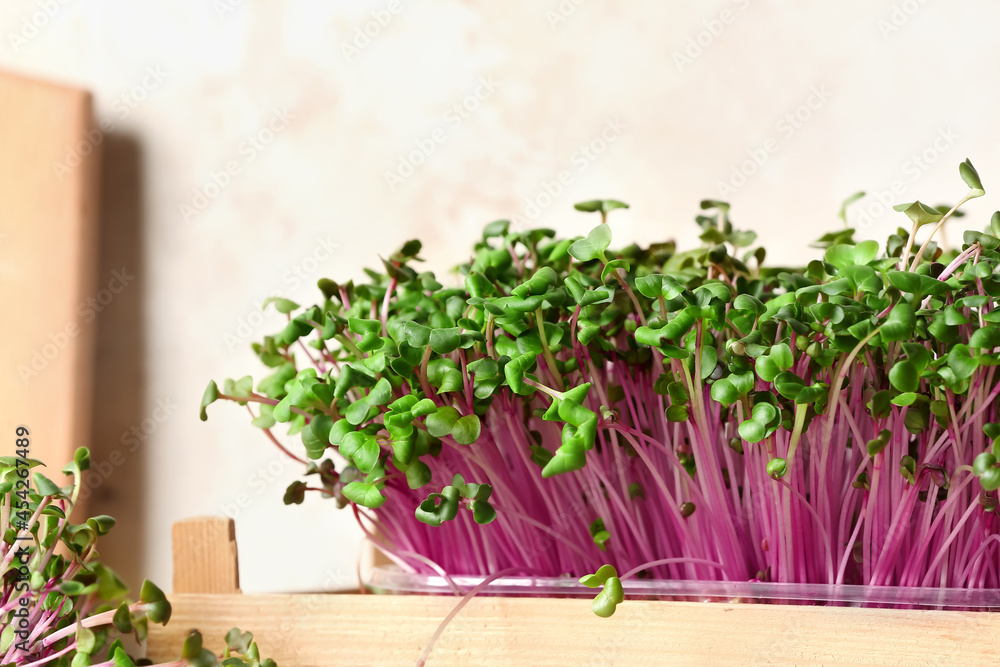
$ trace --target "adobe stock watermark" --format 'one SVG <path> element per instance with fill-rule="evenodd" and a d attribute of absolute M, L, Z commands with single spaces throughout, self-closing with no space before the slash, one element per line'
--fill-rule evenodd
<path fill-rule="evenodd" d="M 805 101 L 779 119 L 773 126 L 779 137 L 770 136 L 758 146 L 747 151 L 747 158 L 732 168 L 729 178 L 725 181 L 718 181 L 716 185 L 720 197 L 729 197 L 742 187 L 767 163 L 771 156 L 779 151 L 782 139 L 786 141 L 793 136 L 828 102 L 832 95 L 825 85 L 812 86 Z"/>
<path fill-rule="evenodd" d="M 673 51 L 673 61 L 679 73 L 683 73 L 685 69 L 690 66 L 703 55 L 706 49 L 710 48 L 725 31 L 727 27 L 735 22 L 737 17 L 737 12 L 728 7 L 721 10 L 717 17 L 702 21 L 703 29 L 693 36 L 689 37 L 683 49 Z M 732 4 L 740 11 L 745 11 L 749 6 L 752 0 L 732 0 Z"/>
<path fill-rule="evenodd" d="M 549 24 L 552 31 L 554 31 L 563 23 L 573 16 L 579 7 L 587 2 L 587 0 L 561 0 L 554 8 L 546 10 L 545 17 Z"/>
<path fill-rule="evenodd" d="M 892 211 L 892 206 L 900 201 L 902 195 L 907 189 L 908 185 L 915 182 L 940 159 L 942 155 L 955 145 L 961 137 L 949 126 L 939 129 L 932 142 L 925 149 L 914 153 L 902 163 L 897 176 L 885 187 L 868 193 L 864 200 L 856 203 L 849 209 L 851 216 L 857 212 L 853 227 L 860 231 L 868 228 L 875 223 L 875 220 Z"/>
<path fill-rule="evenodd" d="M 360 25 L 355 26 L 351 41 L 341 41 L 340 46 L 343 55 L 348 63 L 361 54 L 361 52 L 373 43 L 392 22 L 395 16 L 399 14 L 403 8 L 401 0 L 388 0 L 384 8 L 375 10 L 370 13 L 370 18 Z"/>
<path fill-rule="evenodd" d="M 889 15 L 878 20 L 876 24 L 883 39 L 887 39 L 893 34 L 900 31 L 905 24 L 926 4 L 928 0 L 903 0 L 903 1 L 892 5 Z"/>
<path fill-rule="evenodd" d="M 437 127 L 424 137 L 414 140 L 414 149 L 408 153 L 399 155 L 396 170 L 384 172 L 384 177 L 391 193 L 395 190 L 433 155 L 441 144 L 447 141 L 450 132 L 458 128 L 480 108 L 481 104 L 491 97 L 500 86 L 491 75 L 479 77 L 478 84 L 472 93 L 453 105 L 443 114 L 442 120 L 448 127 Z"/>
<path fill-rule="evenodd" d="M 127 459 L 149 440 L 156 431 L 178 411 L 179 407 L 171 397 L 157 399 L 154 407 L 146 418 L 139 423 L 132 426 L 120 436 L 121 448 L 112 450 L 105 459 L 94 463 L 87 475 L 84 476 L 80 493 L 80 499 L 85 500 L 102 486 Z"/>
<path fill-rule="evenodd" d="M 37 0 L 36 9 L 29 16 L 25 17 L 16 31 L 12 30 L 8 32 L 8 42 L 16 53 L 21 47 L 25 46 L 47 26 L 61 11 L 64 6 L 69 4 L 74 0 Z"/>
<path fill-rule="evenodd" d="M 529 223 L 534 221 L 542 215 L 543 211 L 552 205 L 573 182 L 577 174 L 584 172 L 598 159 L 609 150 L 614 143 L 624 134 L 628 127 L 625 121 L 617 116 L 606 121 L 601 130 L 594 138 L 578 146 L 571 155 L 569 161 L 572 168 L 559 171 L 552 180 L 542 182 L 538 191 L 526 199 L 522 210 L 512 218 L 512 229 L 518 230 L 525 229 Z"/>
<path fill-rule="evenodd" d="M 226 17 L 226 15 L 236 10 L 245 4 L 245 0 L 213 0 L 212 6 L 219 18 L 221 19 Z"/>
<path fill-rule="evenodd" d="M 120 123 L 129 117 L 132 112 L 155 91 L 168 76 L 163 70 L 161 65 L 153 65 L 145 68 L 143 76 L 135 86 L 120 94 L 112 101 L 110 108 L 115 116 L 101 119 L 97 126 L 84 133 L 83 138 L 74 145 L 67 146 L 63 160 L 52 162 L 53 171 L 60 182 L 100 146 L 104 139 L 105 135 L 115 131 Z"/>
<path fill-rule="evenodd" d="M 189 202 L 179 204 L 179 214 L 185 223 L 189 223 L 210 206 L 242 171 L 244 166 L 250 163 L 274 141 L 280 133 L 287 129 L 296 116 L 286 108 L 275 108 L 269 118 L 263 123 L 258 131 L 247 136 L 238 146 L 237 156 L 227 161 L 221 169 L 209 173 L 209 180 L 196 190 Z"/>
<path fill-rule="evenodd" d="M 33 350 L 27 363 L 20 364 L 16 369 L 24 386 L 28 386 L 32 380 L 40 375 L 82 331 L 81 321 L 84 326 L 92 323 L 105 308 L 135 280 L 135 276 L 128 273 L 124 267 L 120 270 L 114 270 L 106 286 L 77 305 L 77 318 L 66 323 L 62 328 L 48 336 L 48 342 Z"/>
<path fill-rule="evenodd" d="M 333 240 L 333 235 L 316 238 L 316 244 L 312 252 L 293 264 L 282 276 L 282 283 L 285 287 L 269 295 L 280 297 L 297 289 L 306 281 L 311 279 L 322 266 L 333 258 L 335 250 L 339 249 L 339 244 Z M 225 333 L 223 338 L 228 350 L 232 352 L 254 336 L 255 332 L 265 323 L 266 317 L 262 308 L 258 305 L 244 317 L 239 318 L 233 331 Z"/>

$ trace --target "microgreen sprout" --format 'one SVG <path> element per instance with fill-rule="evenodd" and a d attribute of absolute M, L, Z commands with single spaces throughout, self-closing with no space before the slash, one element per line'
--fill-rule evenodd
<path fill-rule="evenodd" d="M 140 643 L 146 640 L 149 623 L 166 624 L 171 615 L 171 606 L 163 592 L 148 580 L 143 583 L 137 602 L 127 600 L 127 588 L 115 573 L 99 561 L 96 541 L 114 527 L 116 521 L 107 515 L 94 516 L 77 525 L 70 520 L 82 486 L 82 476 L 90 467 L 90 452 L 85 448 L 77 449 L 73 461 L 62 470 L 72 481 L 62 488 L 36 469 L 44 464 L 24 456 L 0 457 L 0 557 L 4 591 L 0 600 L 0 667 L 84 667 L 135 667 L 136 663 L 126 651 L 121 638 L 131 635 Z M 220 657 L 202 648 L 202 636 L 195 631 L 186 639 L 180 659 L 153 667 L 216 667 L 222 661 L 231 667 L 277 667 L 272 660 L 261 660 L 251 635 L 238 635 L 247 639 Z"/>
<path fill-rule="evenodd" d="M 613 248 L 611 210 L 626 216 L 624 203 L 601 199 L 576 205 L 581 212 L 601 214 L 601 222 L 581 236 L 561 240 L 549 229 L 512 230 L 507 220 L 490 223 L 459 272 L 464 284 L 448 287 L 417 267 L 420 243 L 409 241 L 363 283 L 319 281 L 324 300 L 312 307 L 274 301 L 288 323 L 253 347 L 271 373 L 255 384 L 249 377 L 208 388 L 201 410 L 219 398 L 248 406 L 256 426 L 303 465 L 306 478 L 286 494 L 286 502 L 300 502 L 311 491 L 353 507 L 363 526 L 396 563 L 415 572 L 488 575 L 514 567 L 542 575 L 572 575 L 602 589 L 594 610 L 608 616 L 622 600 L 622 580 L 606 564 L 655 578 L 1000 588 L 999 446 L 1000 342 L 1000 212 L 984 231 L 967 231 L 961 249 L 943 250 L 933 238 L 966 201 L 986 193 L 974 168 L 966 161 L 959 172 L 969 191 L 947 209 L 914 202 L 896 207 L 909 220 L 883 243 L 855 241 L 845 201 L 841 227 L 816 241 L 822 255 L 799 269 L 767 266 L 755 234 L 734 228 L 727 203 L 706 199 L 697 217 L 702 246 L 681 252 L 671 243 Z M 280 424 L 301 441 L 301 456 L 271 433 Z"/>

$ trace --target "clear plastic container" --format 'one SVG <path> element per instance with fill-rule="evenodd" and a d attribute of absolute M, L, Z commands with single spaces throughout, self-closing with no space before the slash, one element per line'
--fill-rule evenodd
<path fill-rule="evenodd" d="M 908 609 L 935 609 L 1000 611 L 1000 589 L 935 588 L 785 583 L 630 579 L 622 583 L 627 598 L 706 602 L 787 604 Z M 511 576 L 495 579 L 477 595 L 555 597 L 594 597 L 596 590 L 585 587 L 574 578 Z M 392 594 L 456 594 L 453 588 L 442 576 L 408 573 L 395 566 L 374 566 L 366 574 L 362 583 L 369 588 Z M 484 576 L 451 576 L 451 581 L 464 592 L 479 584 Z"/>

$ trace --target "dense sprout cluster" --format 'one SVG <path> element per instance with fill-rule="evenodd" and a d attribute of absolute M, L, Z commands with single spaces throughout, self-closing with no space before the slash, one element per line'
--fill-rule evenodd
<path fill-rule="evenodd" d="M 939 248 L 933 238 L 964 202 L 985 192 L 968 161 L 959 170 L 970 191 L 954 208 L 905 203 L 895 208 L 912 222 L 880 243 L 855 240 L 848 224 L 818 240 L 823 256 L 800 270 L 769 268 L 752 232 L 734 230 L 725 202 L 703 201 L 701 248 L 679 252 L 672 243 L 612 250 L 608 213 L 628 206 L 613 200 L 585 202 L 575 208 L 600 215 L 600 223 L 584 237 L 559 240 L 551 229 L 512 230 L 506 220 L 489 224 L 460 271 L 465 285 L 448 288 L 418 268 L 420 242 L 406 243 L 363 283 L 319 281 L 324 301 L 306 309 L 284 298 L 271 301 L 289 320 L 284 329 L 253 346 L 271 375 L 208 385 L 201 410 L 220 397 L 255 407 L 253 423 L 305 467 L 305 479 L 289 486 L 284 502 L 299 504 L 310 490 L 352 507 L 381 548 L 406 569 L 451 574 L 486 574 L 517 566 L 527 573 L 584 576 L 588 585 L 603 586 L 601 610 L 610 614 L 626 576 L 983 587 L 1000 587 L 1000 541 L 996 491 L 1000 483 L 995 367 L 1000 361 L 999 212 L 985 232 L 966 231 L 961 249 Z M 279 422 L 302 441 L 303 459 L 271 433 Z"/>
<path fill-rule="evenodd" d="M 121 639 L 130 635 L 138 642 L 145 642 L 149 622 L 164 624 L 170 619 L 171 607 L 163 593 L 152 582 L 144 581 L 137 603 L 126 600 L 127 588 L 114 572 L 100 562 L 96 541 L 114 527 L 114 518 L 104 515 L 89 518 L 77 525 L 70 520 L 80 492 L 82 475 L 90 467 L 90 453 L 82 447 L 62 472 L 72 478 L 70 485 L 60 487 L 34 468 L 43 465 L 20 449 L 17 456 L 0 457 L 0 556 L 3 590 L 0 599 L 0 667 L 29 667 L 45 665 L 52 667 L 135 667 L 136 663 L 128 653 Z M 251 635 L 234 630 L 226 637 L 228 646 L 221 658 L 202 647 L 202 636 L 195 631 L 186 639 L 180 659 L 154 667 L 215 667 L 220 664 L 235 667 L 277 667 L 273 661 L 261 660 Z"/>

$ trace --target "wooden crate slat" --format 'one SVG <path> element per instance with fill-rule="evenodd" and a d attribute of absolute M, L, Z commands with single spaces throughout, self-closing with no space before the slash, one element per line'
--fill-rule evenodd
<path fill-rule="evenodd" d="M 610 620 L 593 616 L 588 599 L 482 598 L 473 599 L 449 625 L 431 654 L 427 666 L 596 665 L 740 665 L 758 664 L 833 665 L 996 664 L 995 646 L 987 639 L 1000 633 L 1000 615 L 977 612 L 879 610 L 848 608 L 650 601 L 627 601 Z M 221 651 L 221 639 L 233 624 L 254 632 L 265 655 L 273 657 L 281 667 L 413 665 L 437 626 L 457 602 L 456 598 L 440 596 L 324 595 L 191 595 L 171 595 L 174 613 L 167 628 L 150 628 L 150 657 L 157 661 L 175 657 L 186 633 L 194 627 L 203 633 L 208 647 Z"/>
<path fill-rule="evenodd" d="M 85 299 L 95 297 L 100 132 L 95 130 L 90 93 L 86 91 L 0 72 L 0 298 L 4 306 L 4 331 L 0 380 L 0 433 L 5 441 L 4 454 L 12 454 L 15 426 L 25 424 L 32 430 L 31 455 L 49 465 L 46 475 L 60 481 L 60 470 L 76 448 L 89 443 L 94 354 L 95 325 Z"/>
<path fill-rule="evenodd" d="M 198 517 L 176 522 L 172 530 L 173 556 L 173 592 L 178 593 L 209 593 L 226 594 L 239 593 L 238 558 L 234 523 L 232 519 L 220 517 Z"/>

